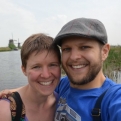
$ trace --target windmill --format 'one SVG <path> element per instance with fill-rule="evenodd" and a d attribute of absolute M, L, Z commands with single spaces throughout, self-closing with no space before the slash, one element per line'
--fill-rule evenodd
<path fill-rule="evenodd" d="M 18 38 L 18 42 L 14 44 L 17 44 L 17 48 L 21 48 L 21 43 L 19 42 L 19 38 Z M 16 41 L 17 41 L 17 40 L 13 40 Z"/>
<path fill-rule="evenodd" d="M 12 39 L 9 39 L 9 43 L 8 46 L 12 49 L 16 49 L 16 50 L 20 48 L 21 48 L 21 43 L 19 41 L 19 37 L 18 40 L 14 40 L 13 37 L 13 33 L 12 35 Z M 17 41 L 17 43 L 15 42 L 14 44 L 14 41 Z"/>

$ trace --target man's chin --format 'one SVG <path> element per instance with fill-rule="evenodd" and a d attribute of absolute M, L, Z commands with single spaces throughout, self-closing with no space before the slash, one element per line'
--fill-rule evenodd
<path fill-rule="evenodd" d="M 82 78 L 84 79 L 80 78 L 77 79 L 76 77 L 76 79 L 74 78 L 71 78 L 70 81 L 72 85 L 84 85 L 92 81 L 87 79 L 88 78 Z"/>
<path fill-rule="evenodd" d="M 80 81 L 82 80 L 80 79 L 75 78 L 77 79 L 74 78 L 70 78 L 70 82 L 74 85 L 79 85 L 84 82 Z"/>

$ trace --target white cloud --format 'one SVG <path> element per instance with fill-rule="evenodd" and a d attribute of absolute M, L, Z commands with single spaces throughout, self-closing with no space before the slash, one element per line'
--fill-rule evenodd
<path fill-rule="evenodd" d="M 23 42 L 27 37 L 34 33 L 38 33 L 41 32 L 46 33 L 54 37 L 56 36 L 56 35 L 64 24 L 69 21 L 73 19 L 81 17 L 85 17 L 96 18 L 103 22 L 106 27 L 108 34 L 109 41 L 112 45 L 119 42 L 121 44 L 120 38 L 121 24 L 120 20 L 121 18 L 121 9 L 120 4 L 121 6 L 121 1 L 119 0 L 116 1 L 112 0 L 103 0 L 99 1 L 95 0 L 87 0 L 83 1 L 77 0 L 72 1 L 68 0 L 64 1 L 64 0 L 59 1 L 55 0 L 46 1 L 38 0 L 33 1 L 31 0 L 23 0 L 19 1 L 13 0 L 0 0 L 0 46 L 7 46 L 9 38 L 13 37 L 14 39 L 18 39 Z"/>
<path fill-rule="evenodd" d="M 33 33 L 34 29 L 36 29 L 37 23 L 36 19 L 33 13 L 16 5 L 16 4 L 11 3 L 7 1 L 3 1 L 5 2 L 0 2 L 1 6 L 0 4 L 0 13 L 2 17 L 2 19 L 0 19 L 0 23 L 3 23 L 0 26 L 0 31 L 2 32 L 1 35 L 0 39 L 3 38 L 6 40 L 1 44 L 5 45 L 6 43 L 6 41 L 8 45 L 8 39 L 11 38 L 11 34 L 13 34 L 14 39 L 23 38 L 21 39 L 23 41 L 26 36 L 30 33 Z M 5 44 L 4 43 L 5 41 Z"/>

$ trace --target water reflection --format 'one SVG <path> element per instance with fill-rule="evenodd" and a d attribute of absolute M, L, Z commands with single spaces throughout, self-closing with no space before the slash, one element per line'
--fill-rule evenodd
<path fill-rule="evenodd" d="M 117 83 L 121 83 L 121 71 L 113 71 L 111 74 L 111 76 L 115 82 L 116 81 Z"/>
<path fill-rule="evenodd" d="M 8 89 L 13 88 L 15 88 L 26 84 L 27 83 L 27 79 L 26 78 L 23 74 L 21 70 L 21 64 L 20 55 L 20 51 L 11 51 L 7 52 L 0 52 L 0 90 L 8 88 Z"/>

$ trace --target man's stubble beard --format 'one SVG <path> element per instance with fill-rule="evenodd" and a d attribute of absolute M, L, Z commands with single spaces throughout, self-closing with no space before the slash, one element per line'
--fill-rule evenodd
<path fill-rule="evenodd" d="M 98 74 L 102 68 L 102 61 L 100 60 L 101 61 L 97 63 L 92 65 L 91 67 L 90 65 L 90 68 L 86 76 L 84 76 L 81 80 L 77 79 L 79 80 L 74 80 L 72 76 L 71 76 L 63 65 L 63 64 L 62 62 L 62 66 L 67 75 L 70 80 L 70 82 L 74 85 L 84 85 L 94 80 L 95 78 Z M 100 58 L 101 60 L 101 57 Z"/>

